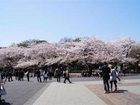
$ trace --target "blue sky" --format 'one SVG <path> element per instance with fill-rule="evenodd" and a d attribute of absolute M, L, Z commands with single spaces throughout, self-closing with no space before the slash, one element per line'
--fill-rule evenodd
<path fill-rule="evenodd" d="M 0 0 L 0 46 L 8 46 L 14 42 L 17 43 L 30 39 L 41 39 L 46 40 L 49 42 L 58 42 L 62 38 L 66 37 L 71 38 L 81 37 L 94 36 L 102 40 L 108 41 L 121 38 L 122 37 L 130 37 L 140 43 L 140 0 Z"/>

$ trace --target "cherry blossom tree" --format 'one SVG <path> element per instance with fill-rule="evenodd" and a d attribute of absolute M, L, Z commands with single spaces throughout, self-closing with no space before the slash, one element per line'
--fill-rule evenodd
<path fill-rule="evenodd" d="M 128 38 L 123 39 L 110 42 L 105 42 L 94 37 L 86 37 L 84 38 L 78 38 L 74 40 L 69 41 L 65 41 L 62 43 L 47 43 L 44 41 L 40 43 L 35 44 L 31 44 L 26 47 L 16 45 L 5 48 L 1 48 L 0 51 L 0 66 L 3 67 L 9 64 L 14 67 L 19 67 L 36 65 L 40 64 L 38 65 L 42 66 L 44 65 L 61 64 L 70 64 L 73 62 L 75 62 L 86 65 L 86 64 L 90 63 L 92 64 L 102 62 L 123 62 L 121 63 L 135 61 L 135 59 L 130 58 L 127 56 L 132 47 L 131 46 L 135 43 L 132 39 Z"/>
<path fill-rule="evenodd" d="M 3 67 L 16 65 L 18 60 L 23 58 L 24 50 L 23 48 L 17 47 L 7 47 L 9 48 L 4 48 L 0 49 L 0 66 Z"/>

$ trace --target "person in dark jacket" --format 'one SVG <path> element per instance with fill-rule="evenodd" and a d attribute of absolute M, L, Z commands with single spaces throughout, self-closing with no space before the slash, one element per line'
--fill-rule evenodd
<path fill-rule="evenodd" d="M 28 71 L 26 73 L 28 83 L 30 80 L 30 72 Z"/>
<path fill-rule="evenodd" d="M 9 71 L 9 75 L 8 79 L 9 83 L 11 81 L 13 81 L 12 76 L 13 76 L 13 72 L 11 71 Z"/>
<path fill-rule="evenodd" d="M 37 73 L 37 80 L 38 82 L 42 82 L 41 77 L 41 70 L 37 70 L 36 75 Z"/>
<path fill-rule="evenodd" d="M 60 82 L 61 80 L 61 70 L 57 68 L 55 71 L 55 75 L 57 79 L 57 82 Z"/>
<path fill-rule="evenodd" d="M 110 68 L 109 68 L 107 63 L 105 61 L 104 64 L 100 69 L 102 70 L 102 75 L 104 88 L 104 93 L 110 92 L 109 91 L 109 84 L 110 74 L 109 76 L 110 72 Z"/>

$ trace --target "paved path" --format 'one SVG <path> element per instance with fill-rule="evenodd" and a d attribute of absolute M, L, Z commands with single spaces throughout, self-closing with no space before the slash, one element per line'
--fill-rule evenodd
<path fill-rule="evenodd" d="M 49 83 L 38 83 L 36 80 L 36 78 L 32 78 L 30 82 L 25 81 L 27 80 L 23 81 L 20 81 L 6 82 L 5 86 L 7 94 L 3 96 L 2 95 L 2 99 L 5 99 L 5 103 L 1 104 L 4 105 L 22 105 L 29 100 L 32 96 L 37 96 L 33 98 L 35 99 L 36 97 L 36 100 L 49 85 Z"/>
<path fill-rule="evenodd" d="M 56 83 L 52 83 L 44 92 L 40 97 L 41 98 L 38 98 L 33 105 L 106 105 L 103 101 L 90 91 L 84 86 L 82 85 L 76 84 L 72 84 Z"/>
<path fill-rule="evenodd" d="M 37 83 L 35 78 L 29 82 L 25 81 L 17 82 L 19 81 L 10 82 L 5 85 L 7 91 L 7 95 L 2 97 L 6 100 L 7 104 L 1 104 L 4 105 L 52 105 L 119 105 L 126 105 L 126 103 L 129 103 L 128 105 L 131 105 L 133 101 L 133 105 L 140 105 L 140 79 L 138 75 L 137 78 L 130 79 L 132 78 L 126 79 L 122 78 L 121 82 L 118 83 L 118 88 L 120 89 L 118 93 L 114 93 L 104 94 L 103 91 L 103 84 L 101 79 L 87 78 L 70 78 L 73 82 L 73 84 L 56 83 L 56 79 L 54 79 L 46 84 L 44 83 Z M 125 103 L 122 103 L 123 100 Z M 113 104 L 116 103 L 118 104 Z"/>
<path fill-rule="evenodd" d="M 140 85 L 140 79 L 135 79 L 133 80 L 124 80 L 119 83 L 119 88 L 121 90 L 117 92 L 119 93 L 114 93 L 104 94 L 103 92 L 102 85 L 102 81 L 91 81 L 79 82 L 75 82 L 72 84 L 67 84 L 54 82 L 50 84 L 50 85 L 42 94 L 33 104 L 29 103 L 24 105 L 119 105 L 131 105 L 133 102 L 133 105 L 140 105 L 140 95 L 139 91 Z M 90 85 L 92 87 L 88 88 L 90 87 L 86 87 Z M 123 91 L 124 88 L 127 91 Z"/>
<path fill-rule="evenodd" d="M 140 105 L 140 88 L 139 90 L 140 86 L 140 79 L 137 79 L 133 80 L 126 80 L 122 81 L 119 83 L 118 84 L 118 91 L 109 93 L 110 94 L 104 94 L 103 92 L 103 88 L 101 84 L 94 85 L 90 84 L 87 87 L 101 99 L 105 102 L 108 104 L 106 105 Z"/>

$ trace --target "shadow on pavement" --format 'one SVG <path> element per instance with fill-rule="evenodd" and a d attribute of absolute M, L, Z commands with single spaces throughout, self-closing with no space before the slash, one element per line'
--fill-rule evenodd
<path fill-rule="evenodd" d="M 127 90 L 118 90 L 116 91 L 111 92 L 113 93 L 124 93 L 129 91 Z"/>

